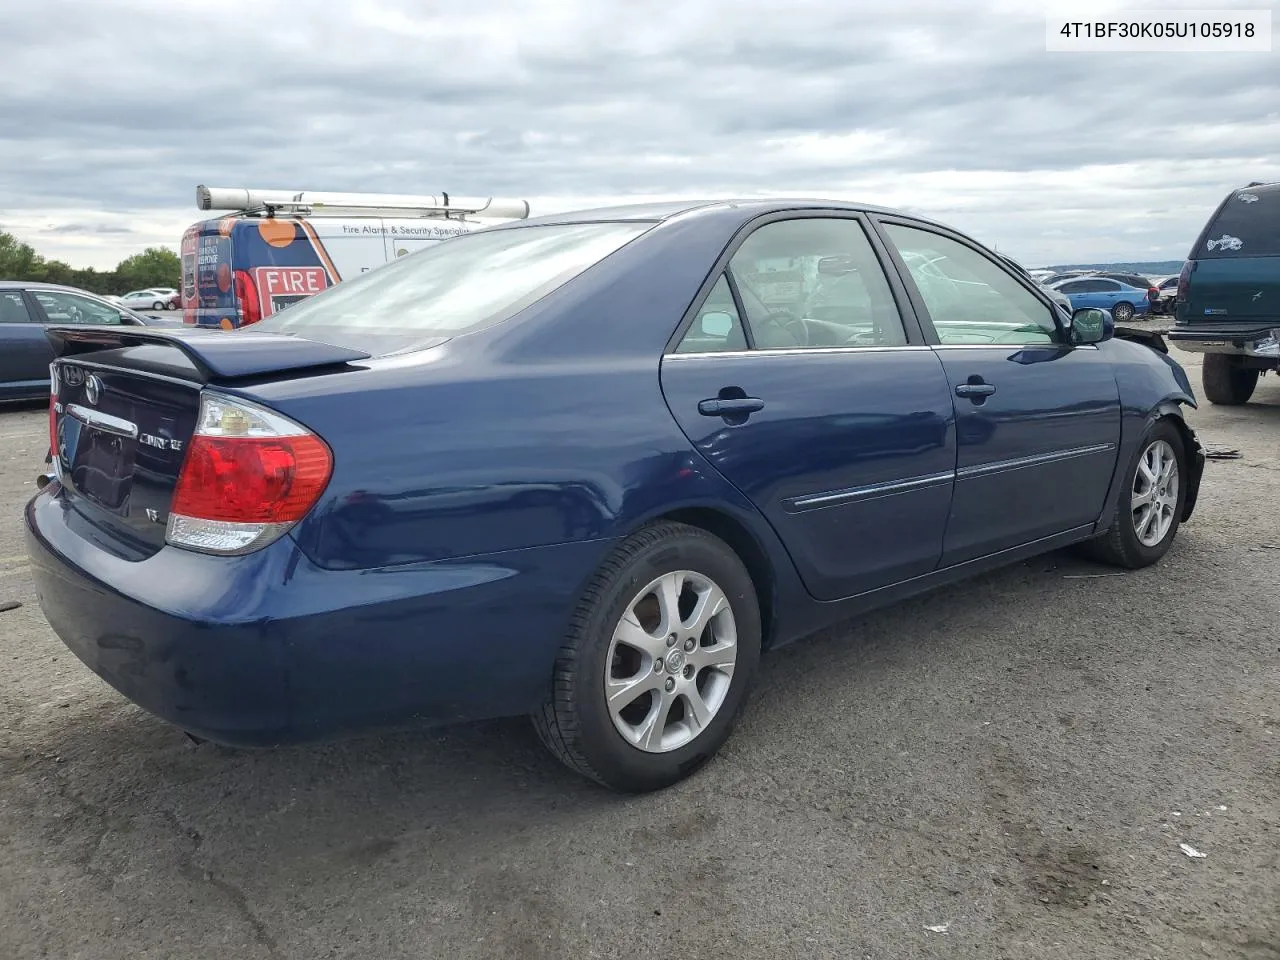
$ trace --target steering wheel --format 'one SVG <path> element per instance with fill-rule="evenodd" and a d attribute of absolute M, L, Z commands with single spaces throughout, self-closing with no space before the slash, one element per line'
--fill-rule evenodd
<path fill-rule="evenodd" d="M 802 319 L 787 307 L 767 307 L 765 322 L 783 332 L 800 346 L 809 346 L 809 329 Z"/>

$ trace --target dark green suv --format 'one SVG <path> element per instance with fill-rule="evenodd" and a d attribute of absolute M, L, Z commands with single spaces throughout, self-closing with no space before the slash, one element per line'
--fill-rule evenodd
<path fill-rule="evenodd" d="M 1180 349 L 1204 353 L 1203 382 L 1205 396 L 1215 404 L 1239 405 L 1248 401 L 1261 374 L 1280 369 L 1280 183 L 1256 183 L 1232 192 L 1219 206 L 1197 240 L 1179 276 L 1174 325 L 1167 335 Z"/>

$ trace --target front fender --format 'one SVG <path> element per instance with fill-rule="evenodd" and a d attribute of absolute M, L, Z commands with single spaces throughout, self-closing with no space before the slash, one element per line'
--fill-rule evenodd
<path fill-rule="evenodd" d="M 1100 534 L 1110 527 L 1124 491 L 1124 477 L 1146 434 L 1157 420 L 1168 418 L 1174 422 L 1184 439 L 1187 456 L 1187 489 L 1182 520 L 1190 518 L 1196 503 L 1204 466 L 1204 449 L 1184 416 L 1185 408 L 1198 406 L 1191 383 L 1183 367 L 1169 355 L 1139 341 L 1118 338 L 1103 345 L 1114 367 L 1122 415 L 1118 453 L 1108 498 L 1094 531 Z"/>

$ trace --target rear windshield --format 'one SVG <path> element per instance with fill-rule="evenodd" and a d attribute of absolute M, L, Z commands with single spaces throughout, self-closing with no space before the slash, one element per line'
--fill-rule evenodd
<path fill-rule="evenodd" d="M 1193 257 L 1199 259 L 1247 257 L 1280 257 L 1280 184 L 1269 184 L 1250 188 L 1243 188 L 1233 193 L 1208 227 Z"/>
<path fill-rule="evenodd" d="M 518 227 L 458 236 L 344 282 L 260 321 L 254 328 L 297 335 L 365 350 L 379 356 L 475 331 L 507 319 L 597 263 L 652 226 L 648 223 L 607 222 Z"/>

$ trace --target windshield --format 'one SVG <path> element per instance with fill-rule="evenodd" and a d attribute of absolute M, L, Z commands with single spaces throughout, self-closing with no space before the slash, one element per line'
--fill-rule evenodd
<path fill-rule="evenodd" d="M 262 320 L 255 329 L 288 333 L 365 350 L 379 355 L 475 331 L 505 320 L 597 263 L 649 228 L 652 223 L 601 223 L 597 222 L 511 228 L 458 236 L 347 281 Z"/>

